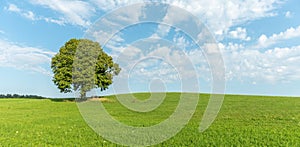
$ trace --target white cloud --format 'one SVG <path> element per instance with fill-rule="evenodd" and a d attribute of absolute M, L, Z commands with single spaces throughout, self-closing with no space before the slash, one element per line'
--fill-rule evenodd
<path fill-rule="evenodd" d="M 122 29 L 126 29 L 126 28 L 139 22 L 139 18 L 142 14 L 142 10 L 144 6 L 145 5 L 141 4 L 139 5 L 134 7 L 134 9 L 119 9 L 115 12 L 114 13 L 110 13 L 102 18 L 101 19 L 100 21 L 96 21 L 88 30 L 85 34 L 85 37 L 91 38 L 94 40 L 98 41 L 102 45 L 106 44 L 106 46 L 114 51 L 119 51 L 121 50 L 117 48 L 119 48 L 121 43 L 126 39 L 121 38 L 122 33 Z"/>
<path fill-rule="evenodd" d="M 292 27 L 288 29 L 283 32 L 281 32 L 278 34 L 273 34 L 272 36 L 268 37 L 264 34 L 261 35 L 258 40 L 258 44 L 257 44 L 256 48 L 265 48 L 277 43 L 281 41 L 286 40 L 293 38 L 300 37 L 300 26 L 296 27 L 298 28 L 294 28 Z"/>
<path fill-rule="evenodd" d="M 28 11 L 20 9 L 19 7 L 13 4 L 9 4 L 8 7 L 7 9 L 6 7 L 6 10 L 17 13 L 26 18 L 31 20 L 35 20 L 37 19 L 35 15 L 32 11 Z"/>
<path fill-rule="evenodd" d="M 222 36 L 228 32 L 230 28 L 249 21 L 254 20 L 265 17 L 277 15 L 272 11 L 277 8 L 277 5 L 281 4 L 281 0 L 266 0 L 262 1 L 254 0 L 244 0 L 246 1 L 234 0 L 223 1 L 215 0 L 206 1 L 184 0 L 163 0 L 162 2 L 170 4 L 184 9 L 191 13 L 200 18 L 201 21 L 205 23 L 214 34 L 220 37 L 222 41 Z M 145 2 L 144 0 L 100 0 L 83 1 L 75 0 L 77 1 L 59 0 L 30 0 L 35 4 L 42 5 L 47 7 L 62 14 L 68 23 L 75 24 L 82 26 L 86 26 L 90 24 L 91 15 L 95 15 L 96 9 L 99 9 L 106 12 L 125 6 L 133 4 Z M 180 17 L 178 13 L 171 17 L 167 17 L 175 13 L 167 13 L 164 19 L 168 20 L 165 22 L 172 22 L 172 20 L 181 19 L 186 17 Z M 158 30 L 162 30 L 162 35 L 168 32 L 164 27 Z M 127 17 L 123 17 L 124 20 Z M 251 39 L 246 37 L 245 39 Z"/>
<path fill-rule="evenodd" d="M 291 12 L 289 11 L 288 10 L 285 14 L 286 19 L 287 18 L 291 18 L 292 16 Z"/>
<path fill-rule="evenodd" d="M 140 3 L 144 1 L 142 0 L 91 0 L 91 2 L 95 4 L 98 8 L 105 11 L 109 11 L 119 8 L 123 6 L 130 5 L 136 3 Z"/>
<path fill-rule="evenodd" d="M 232 43 L 228 43 L 227 49 L 231 51 L 236 51 L 241 50 L 246 48 L 241 44 L 233 43 Z"/>
<path fill-rule="evenodd" d="M 177 47 L 183 50 L 185 50 L 189 47 L 191 46 L 190 40 L 189 42 L 184 36 L 176 36 L 176 34 L 174 38 L 173 39 L 174 44 L 175 43 Z"/>
<path fill-rule="evenodd" d="M 21 11 L 17 6 L 13 4 L 9 4 L 9 5 L 7 9 L 8 11 L 17 12 L 21 12 Z"/>
<path fill-rule="evenodd" d="M 23 13 L 24 17 L 25 17 L 31 20 L 36 20 L 35 15 L 32 11 L 28 11 L 28 12 Z"/>
<path fill-rule="evenodd" d="M 30 20 L 36 21 L 41 20 L 43 20 L 47 22 L 55 23 L 60 25 L 64 25 L 66 23 L 65 21 L 61 19 L 57 20 L 55 19 L 42 16 L 38 16 L 31 11 L 29 11 L 21 9 L 17 6 L 13 4 L 9 4 L 8 8 L 6 8 L 6 10 L 17 13 L 18 14 Z"/>
<path fill-rule="evenodd" d="M 42 49 L 38 48 L 22 46 L 14 43 L 3 40 L 0 40 L 0 67 L 11 67 L 15 68 L 20 69 L 30 70 L 35 72 L 39 72 L 47 75 L 51 75 L 51 73 L 44 68 L 43 65 L 46 65 L 45 64 L 49 66 L 51 59 L 51 58 L 55 53 L 50 51 L 46 51 Z"/>
<path fill-rule="evenodd" d="M 171 27 L 163 24 L 159 24 L 157 28 L 157 29 L 156 33 L 152 34 L 153 35 L 149 38 L 158 38 L 163 37 L 167 35 L 168 35 L 169 32 L 171 28 L 169 28 Z"/>
<path fill-rule="evenodd" d="M 265 44 L 268 39 L 266 35 L 264 34 L 260 36 L 258 40 L 258 43 L 262 46 Z"/>
<path fill-rule="evenodd" d="M 235 0 L 223 1 L 213 0 L 209 1 L 181 0 L 164 0 L 163 2 L 182 8 L 192 13 L 208 26 L 214 35 L 221 36 L 220 40 L 227 35 L 232 38 L 247 41 L 251 40 L 245 28 L 238 27 L 238 25 L 246 22 L 262 18 L 276 15 L 274 11 L 281 0 L 271 0 L 259 1 L 247 0 L 243 1 Z M 222 44 L 218 44 L 220 48 L 224 53 L 227 70 L 228 79 L 241 79 L 246 77 L 255 78 L 260 78 L 272 81 L 279 80 L 283 78 L 291 79 L 295 78 L 299 78 L 299 71 L 296 71 L 297 74 L 290 73 L 296 66 L 292 61 L 299 64 L 299 58 L 292 54 L 298 55 L 300 46 L 289 48 L 278 48 L 262 52 L 255 50 L 246 50 L 244 46 L 240 44 L 229 43 L 226 45 Z M 107 0 L 97 1 L 99 0 L 84 1 L 74 0 L 76 1 L 60 0 L 31 0 L 32 4 L 41 5 L 63 15 L 57 19 L 38 17 L 31 11 L 27 11 L 23 16 L 32 19 L 42 18 L 44 21 L 60 24 L 65 24 L 67 23 L 86 27 L 91 24 L 91 17 L 95 15 L 96 9 L 99 9 L 108 12 L 123 6 L 141 2 L 144 1 L 126 0 L 117 0 L 113 1 Z M 297 28 L 291 28 L 283 32 L 271 36 L 261 35 L 258 41 L 259 47 L 268 47 L 278 41 L 300 36 L 300 26 Z M 158 50 L 150 52 L 147 55 L 158 56 L 162 56 L 168 61 L 176 63 L 178 67 L 184 69 L 184 66 L 188 64 L 178 52 L 171 51 L 166 49 L 161 48 Z M 197 68 L 207 72 L 209 67 L 200 65 L 205 61 L 201 51 L 191 51 L 186 53 L 194 64 L 198 64 Z M 186 21 L 186 17 L 177 15 L 169 10 L 163 19 L 168 24 Z M 111 48 L 114 52 L 122 53 L 126 48 L 117 44 L 124 41 L 120 36 L 115 36 L 107 46 Z M 124 15 L 120 15 L 116 18 L 111 18 L 129 23 L 138 21 L 142 13 L 132 13 L 134 20 L 128 20 L 129 16 Z M 170 27 L 165 25 L 159 25 L 156 36 L 165 36 L 170 31 Z M 176 37 L 173 41 L 183 48 L 190 44 L 184 38 Z M 145 57 L 139 49 L 131 48 L 132 52 L 126 52 L 130 58 L 136 55 L 140 57 Z M 25 12 L 14 5 L 9 5 L 8 10 L 15 12 Z M 110 32 L 98 32 L 98 38 L 101 34 L 101 38 L 108 39 Z M 210 46 L 210 44 L 205 44 L 210 48 L 209 53 L 215 53 L 216 46 Z M 41 59 L 37 54 L 26 54 L 26 56 L 35 56 L 36 60 Z M 290 15 L 289 10 L 286 14 L 286 16 Z M 108 19 L 107 23 L 114 22 Z M 237 27 L 235 31 L 230 29 Z M 137 11 L 129 10 L 127 11 L 139 12 Z M 143 73 L 147 70 L 143 68 Z M 290 54 L 288 56 L 284 53 Z M 153 72 L 148 74 L 153 74 Z"/>
<path fill-rule="evenodd" d="M 93 14 L 95 12 L 95 8 L 89 3 L 84 1 L 76 0 L 72 1 L 66 0 L 32 0 L 30 1 L 34 4 L 41 5 L 47 8 L 49 8 L 63 15 L 62 19 L 61 17 L 57 20 L 64 20 L 66 24 L 67 23 L 86 27 L 91 24 L 90 19 L 90 18 Z"/>
<path fill-rule="evenodd" d="M 229 32 L 229 37 L 234 39 L 238 39 L 246 41 L 250 41 L 251 39 L 248 35 L 247 37 L 247 32 L 245 28 L 237 27 L 239 28 L 235 28 L 237 29 Z"/>
<path fill-rule="evenodd" d="M 242 23 L 257 19 L 276 15 L 272 10 L 276 9 L 276 7 L 282 0 L 266 0 L 262 1 L 254 0 L 244 0 L 246 1 L 234 0 L 223 1 L 215 0 L 206 1 L 184 0 L 163 0 L 162 2 L 170 4 L 184 9 L 191 13 L 200 18 L 201 21 L 205 23 L 214 34 L 221 36 L 227 33 L 230 28 L 238 25 Z M 95 0 L 86 1 L 76 0 L 72 1 L 66 0 L 31 0 L 32 4 L 40 5 L 50 9 L 63 15 L 57 18 L 51 18 L 54 20 L 59 20 L 58 24 L 62 24 L 61 22 L 62 20 L 66 23 L 87 27 L 91 24 L 91 17 L 97 15 L 95 11 L 100 10 L 107 12 L 128 5 L 145 2 L 144 0 Z M 169 20 L 166 22 L 172 22 L 172 20 L 181 19 L 186 17 L 175 16 L 179 13 L 176 13 L 176 15 L 171 17 L 166 17 Z M 19 8 L 12 4 L 9 5 L 9 9 L 16 12 L 21 11 Z M 167 13 L 167 16 L 174 14 L 175 13 Z M 27 13 L 27 16 L 30 17 L 31 13 Z"/>
<path fill-rule="evenodd" d="M 107 30 L 100 30 L 92 31 L 91 33 L 87 33 L 87 36 L 94 39 L 94 40 L 98 42 L 102 45 L 104 45 L 101 47 L 105 47 L 105 49 L 109 50 L 112 57 L 115 58 L 121 53 L 123 53 L 123 51 L 127 48 L 124 46 L 122 46 L 125 40 L 121 37 L 122 35 L 122 33 L 120 32 L 116 34 L 112 35 L 114 33 L 105 32 L 109 30 L 109 29 Z"/>
<path fill-rule="evenodd" d="M 274 48 L 263 52 L 256 50 L 251 50 L 245 49 L 244 45 L 230 43 L 227 45 L 222 45 L 223 49 L 223 55 L 226 67 L 227 75 L 226 79 L 230 80 L 237 79 L 242 81 L 246 79 L 251 80 L 258 81 L 279 82 L 290 82 L 294 80 L 300 80 L 300 69 L 296 67 L 300 64 L 300 46 L 296 46 L 288 48 Z"/>
<path fill-rule="evenodd" d="M 180 82 L 180 77 L 186 79 L 193 78 L 197 77 L 196 72 L 193 68 L 194 67 L 190 60 L 189 55 L 185 53 L 182 49 L 172 47 L 157 43 L 155 47 L 150 47 L 147 45 L 142 47 L 137 44 L 137 46 L 131 46 L 125 47 L 124 51 L 115 59 L 120 65 L 122 67 L 122 71 L 117 78 L 120 79 L 125 78 L 125 80 L 129 76 L 134 79 L 134 81 L 146 82 L 150 79 L 157 78 L 162 78 L 164 82 L 169 83 Z M 199 56 L 195 55 L 192 57 L 199 57 Z"/>
<path fill-rule="evenodd" d="M 247 0 L 243 1 L 235 0 L 221 1 L 215 0 L 205 1 L 185 0 L 187 1 L 181 0 L 166 0 L 166 2 L 184 9 L 192 13 L 200 18 L 202 22 L 204 22 L 215 35 L 222 35 L 226 33 L 230 28 L 246 22 L 264 17 L 274 16 L 275 14 L 271 11 L 276 8 L 276 6 L 281 0 L 271 0 L 259 1 Z"/>
<path fill-rule="evenodd" d="M 171 65 L 164 61 L 157 58 L 146 58 L 145 60 L 138 62 L 131 70 L 129 76 L 136 81 L 143 82 L 149 82 L 154 79 L 159 78 L 157 79 L 161 79 L 166 83 L 171 83 L 175 81 L 179 81 L 180 79 L 179 74 Z"/>
<path fill-rule="evenodd" d="M 298 46 L 287 48 L 275 48 L 263 52 L 256 50 L 251 50 L 242 44 L 233 43 L 223 44 L 219 43 L 218 46 L 223 53 L 226 64 L 227 79 L 255 79 L 250 83 L 255 83 L 260 80 L 264 80 L 272 82 L 289 80 L 300 79 L 300 70 L 295 70 L 300 61 L 299 54 L 300 47 Z M 265 17 L 271 17 L 277 15 L 274 11 L 282 1 L 278 0 L 252 1 L 254 0 L 237 1 L 239 0 L 221 1 L 214 0 L 210 1 L 197 1 L 189 0 L 185 1 L 181 0 L 165 0 L 164 2 L 177 6 L 186 10 L 198 17 L 201 21 L 205 23 L 214 34 L 218 36 L 223 37 L 228 37 L 245 41 L 249 41 L 252 39 L 248 36 L 246 28 L 238 27 L 239 24 L 259 19 Z M 298 36 L 299 28 L 291 28 L 278 34 L 274 34 L 269 37 L 265 35 L 261 35 L 258 41 L 261 46 L 267 47 L 281 40 L 293 38 Z M 209 72 L 209 66 L 205 64 L 205 58 L 202 54 L 202 50 L 193 50 L 186 53 L 196 67 L 198 73 Z M 182 59 L 169 51 L 162 49 L 150 53 L 154 56 L 163 56 L 164 59 L 177 62 L 181 65 L 185 65 L 188 63 L 180 63 Z M 102 5 L 102 7 L 108 4 L 107 11 L 117 8 L 126 4 L 121 2 L 119 3 L 111 1 L 99 1 L 98 6 Z M 166 36 L 170 30 L 170 27 L 165 25 L 159 25 L 157 32 L 151 36 L 154 37 L 159 37 Z M 185 20 L 178 20 L 185 17 L 180 17 L 174 13 L 167 13 L 163 19 L 166 22 L 172 22 L 177 20 L 182 22 Z M 173 41 L 178 43 L 179 46 L 184 46 L 188 43 L 178 36 Z M 217 47 L 214 45 L 206 44 L 209 53 L 215 53 Z M 142 72 L 146 72 L 144 68 Z M 130 4 L 135 2 L 130 1 Z M 234 30 L 231 28 L 237 28 Z"/>
<path fill-rule="evenodd" d="M 62 19 L 55 19 L 51 18 L 43 17 L 43 20 L 46 20 L 44 21 L 54 23 L 60 25 L 64 25 L 65 23 L 66 22 Z"/>
<path fill-rule="evenodd" d="M 300 80 L 300 70 L 298 67 L 300 64 L 300 46 L 296 46 L 288 48 L 275 48 L 264 51 L 254 50 L 250 50 L 242 44 L 232 43 L 225 44 L 219 43 L 218 46 L 222 52 L 226 70 L 226 79 L 229 81 L 234 80 L 243 81 L 247 81 L 250 83 L 257 83 L 257 81 L 274 83 L 289 82 L 296 80 Z M 123 56 L 123 60 L 121 61 L 131 65 L 126 67 L 125 71 L 130 71 L 136 63 L 141 64 L 135 67 L 134 72 L 131 76 L 142 77 L 147 79 L 162 76 L 166 79 L 165 82 L 172 82 L 180 80 L 178 76 L 183 75 L 187 77 L 196 75 L 191 67 L 195 68 L 197 73 L 198 78 L 208 81 L 211 79 L 211 70 L 202 50 L 196 49 L 187 51 L 173 50 L 168 47 L 161 47 L 149 52 L 146 52 L 147 54 L 140 49 L 136 48 L 132 48 L 132 52 L 125 51 L 127 56 Z M 170 64 L 157 64 L 152 60 L 147 60 L 150 62 L 139 61 L 148 57 L 157 57 L 163 59 L 164 62 Z"/>
<path fill-rule="evenodd" d="M 205 43 L 202 47 L 201 45 L 201 49 L 202 49 L 208 54 L 215 54 L 220 53 L 218 44 L 214 43 Z"/>

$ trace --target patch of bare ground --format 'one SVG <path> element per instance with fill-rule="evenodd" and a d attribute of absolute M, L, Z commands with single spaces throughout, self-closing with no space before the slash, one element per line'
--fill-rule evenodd
<path fill-rule="evenodd" d="M 115 101 L 108 98 L 102 97 L 100 98 L 91 98 L 87 100 L 91 101 L 95 101 L 108 102 L 115 102 Z"/>

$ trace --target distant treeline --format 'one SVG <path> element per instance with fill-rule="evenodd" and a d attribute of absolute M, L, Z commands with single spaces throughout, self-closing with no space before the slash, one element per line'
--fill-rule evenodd
<path fill-rule="evenodd" d="M 0 98 L 30 98 L 41 99 L 46 98 L 41 96 L 35 95 L 26 95 L 12 94 L 0 94 Z"/>

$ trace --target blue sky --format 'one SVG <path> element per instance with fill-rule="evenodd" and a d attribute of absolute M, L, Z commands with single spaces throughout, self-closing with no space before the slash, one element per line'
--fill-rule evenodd
<path fill-rule="evenodd" d="M 214 37 L 222 54 L 225 65 L 226 93 L 269 95 L 279 95 L 300 96 L 300 76 L 300 2 L 296 0 L 267 0 L 263 1 L 253 0 L 230 0 L 226 1 L 218 0 L 165 0 L 164 3 L 181 8 L 197 17 L 200 21 L 204 23 Z M 58 52 L 60 47 L 71 38 L 82 38 L 86 35 L 86 31 L 93 26 L 108 13 L 122 7 L 144 1 L 130 0 L 123 1 L 119 0 L 112 1 L 98 0 L 81 1 L 77 0 L 72 1 L 66 0 L 30 0 L 26 1 L 10 0 L 1 0 L 0 8 L 0 93 L 35 94 L 50 97 L 69 97 L 73 94 L 61 94 L 52 81 L 52 73 L 50 67 L 51 58 Z M 161 80 L 165 85 L 156 86 L 169 91 L 180 91 L 180 78 L 176 66 L 157 58 L 151 58 L 141 61 L 140 51 L 148 47 L 147 53 L 152 55 L 179 62 L 177 54 L 185 53 L 194 66 L 200 86 L 199 92 L 211 92 L 211 84 L 210 69 L 204 59 L 203 53 L 192 41 L 188 36 L 172 27 L 155 23 L 142 23 L 127 27 L 115 35 L 107 44 L 103 45 L 104 50 L 110 54 L 121 65 L 123 73 L 116 80 L 128 77 L 127 82 L 131 92 L 140 91 L 159 90 L 150 85 L 160 84 L 155 79 Z M 167 42 L 160 41 L 161 46 L 157 47 L 154 39 L 149 44 L 149 38 L 161 37 Z M 170 19 L 171 11 L 164 13 L 150 13 L 155 16 L 163 14 L 162 19 Z M 164 48 L 175 44 L 181 49 L 174 52 Z M 98 94 L 114 94 L 113 85 L 110 89 Z M 128 66 L 129 62 L 125 62 L 121 56 L 137 64 Z M 131 18 L 138 14 L 132 12 Z M 190 64 L 186 62 L 180 66 Z"/>

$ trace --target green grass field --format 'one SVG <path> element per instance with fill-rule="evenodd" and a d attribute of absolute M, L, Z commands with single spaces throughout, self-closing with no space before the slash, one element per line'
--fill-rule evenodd
<path fill-rule="evenodd" d="M 201 133 L 197 130 L 208 101 L 209 95 L 201 94 L 197 109 L 187 126 L 171 139 L 156 146 L 300 146 L 300 98 L 277 97 L 255 96 L 242 96 L 226 95 L 220 112 L 214 123 L 205 132 Z M 0 99 L 0 146 L 117 146 L 113 144 L 97 135 L 84 121 L 79 112 L 75 102 L 65 101 L 55 101 L 48 99 Z M 158 123 L 167 118 L 173 111 L 178 103 L 180 93 L 168 93 L 164 102 L 156 109 L 148 113 L 139 113 L 128 110 L 122 106 L 116 101 L 114 96 L 106 97 L 116 102 L 110 102 L 104 103 L 106 108 L 114 118 L 126 124 L 134 126 L 150 126 Z M 147 93 L 134 94 L 142 100 L 150 96 Z"/>

